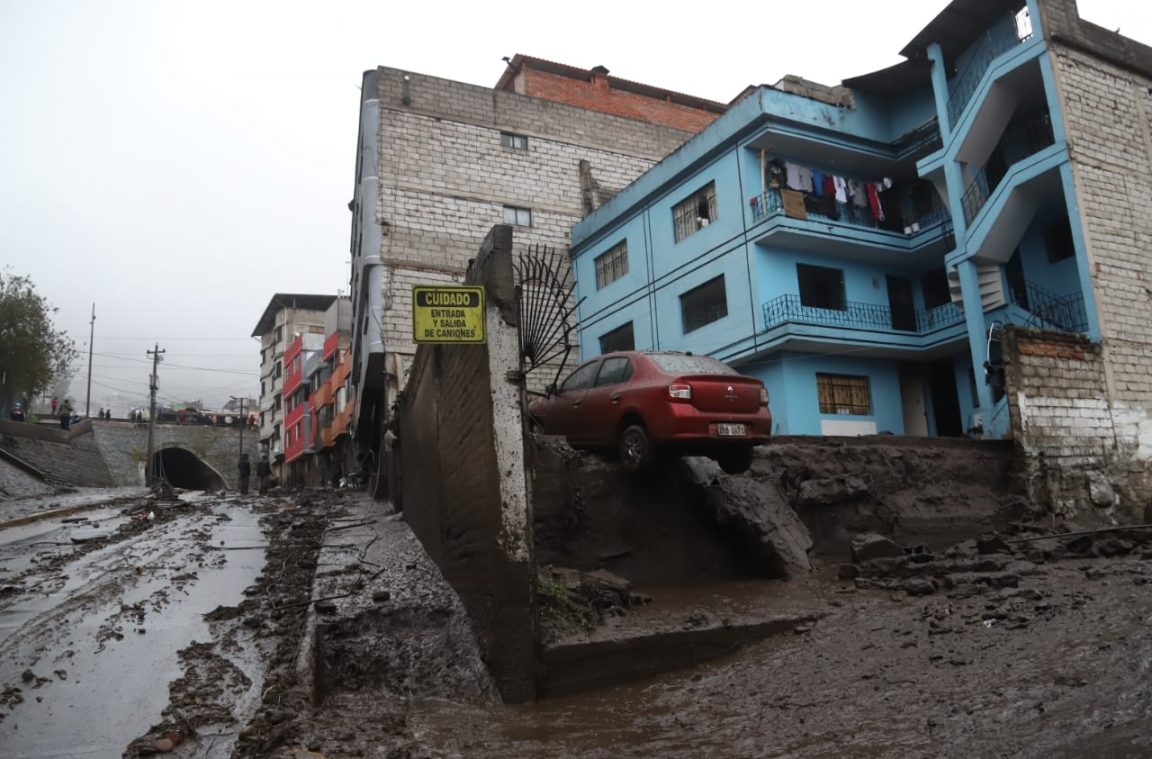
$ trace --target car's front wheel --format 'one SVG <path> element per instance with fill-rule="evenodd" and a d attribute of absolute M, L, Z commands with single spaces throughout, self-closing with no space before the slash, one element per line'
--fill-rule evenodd
<path fill-rule="evenodd" d="M 621 432 L 618 443 L 618 454 L 621 465 L 625 470 L 635 472 L 649 467 L 655 458 L 654 451 L 650 438 L 645 428 L 638 424 L 632 424 L 625 427 Z"/>
<path fill-rule="evenodd" d="M 724 452 L 717 457 L 717 461 L 720 467 L 725 473 L 732 474 L 740 474 L 746 472 L 751 466 L 754 454 L 752 446 L 744 446 Z"/>

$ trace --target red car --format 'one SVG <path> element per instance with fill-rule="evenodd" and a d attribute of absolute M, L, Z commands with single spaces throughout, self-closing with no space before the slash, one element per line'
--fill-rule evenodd
<path fill-rule="evenodd" d="M 713 358 L 682 353 L 629 351 L 604 354 L 578 367 L 559 387 L 549 386 L 546 398 L 531 403 L 529 411 L 534 426 L 544 434 L 564 435 L 573 446 L 615 449 L 624 468 L 635 471 L 649 466 L 660 451 L 715 458 L 726 473 L 745 472 L 752 463 L 753 447 L 769 441 L 772 421 L 766 388 L 760 380 L 745 376 Z"/>

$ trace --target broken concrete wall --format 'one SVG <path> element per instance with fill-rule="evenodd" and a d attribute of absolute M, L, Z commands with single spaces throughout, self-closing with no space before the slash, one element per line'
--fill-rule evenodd
<path fill-rule="evenodd" d="M 1058 515 L 1086 522 L 1145 520 L 1152 493 L 1152 428 L 1124 402 L 1112 402 L 1108 388 L 1107 366 L 1101 346 L 1080 335 L 1010 327 L 1004 334 L 1005 378 L 1014 439 L 1020 454 L 1020 467 L 1031 499 Z"/>
<path fill-rule="evenodd" d="M 477 637 L 502 695 L 506 701 L 525 701 L 535 696 L 535 631 L 533 601 L 534 564 L 532 560 L 528 489 L 525 471 L 516 299 L 513 280 L 511 227 L 503 225 L 492 228 L 465 282 L 485 286 L 487 345 L 421 345 L 416 354 L 408 382 L 398 401 L 402 499 L 405 516 L 417 537 L 462 599 L 474 623 Z"/>

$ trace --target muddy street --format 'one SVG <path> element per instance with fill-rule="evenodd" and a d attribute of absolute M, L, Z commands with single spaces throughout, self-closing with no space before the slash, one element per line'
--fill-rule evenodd
<path fill-rule="evenodd" d="M 196 738 L 187 755 L 218 757 L 232 756 L 239 732 L 256 712 L 279 635 L 260 614 L 243 611 L 280 597 L 262 585 L 267 558 L 295 522 L 276 521 L 279 510 L 296 504 L 262 499 L 237 499 L 185 492 L 177 502 L 140 497 L 0 530 L 0 743 L 0 755 L 18 757 L 151 755 Z M 301 586 L 306 607 L 314 560 L 305 555 Z M 286 576 L 284 556 L 276 568 L 279 579 Z"/>

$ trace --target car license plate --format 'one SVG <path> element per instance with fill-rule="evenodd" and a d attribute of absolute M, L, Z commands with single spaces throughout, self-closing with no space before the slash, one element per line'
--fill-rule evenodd
<path fill-rule="evenodd" d="M 746 426 L 741 423 L 718 423 L 716 426 L 718 436 L 723 437 L 737 437 L 746 435 Z"/>

